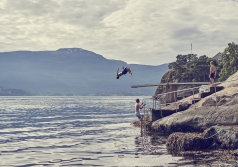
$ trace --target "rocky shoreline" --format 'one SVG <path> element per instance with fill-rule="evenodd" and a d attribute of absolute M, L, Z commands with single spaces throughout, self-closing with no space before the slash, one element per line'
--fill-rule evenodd
<path fill-rule="evenodd" d="M 238 137 L 237 139 L 238 133 L 238 126 L 233 126 L 229 127 L 225 126 L 211 126 L 213 127 L 207 129 L 202 133 L 188 133 L 176 132 L 171 134 L 168 138 L 166 144 L 167 147 L 170 152 L 189 151 L 207 150 L 220 149 L 231 149 L 233 150 L 238 148 Z"/>
<path fill-rule="evenodd" d="M 238 81 L 234 81 L 226 83 L 220 85 L 224 87 L 224 89 L 218 92 L 212 94 L 204 98 L 195 104 L 191 104 L 191 97 L 181 100 L 180 103 L 183 107 L 183 103 L 189 107 L 183 111 L 178 112 L 166 117 L 154 121 L 149 124 L 151 130 L 160 134 L 161 135 L 168 136 L 166 144 L 167 148 L 169 152 L 180 152 L 180 153 L 189 151 L 210 150 L 222 149 L 237 150 L 238 148 L 238 85 Z M 238 73 L 235 73 L 226 81 L 238 79 Z M 166 108 L 172 108 L 175 106 L 166 106 Z"/>

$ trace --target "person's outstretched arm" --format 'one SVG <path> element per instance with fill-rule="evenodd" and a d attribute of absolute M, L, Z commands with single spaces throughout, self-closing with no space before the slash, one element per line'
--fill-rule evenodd
<path fill-rule="evenodd" d="M 144 109 L 142 108 L 146 105 L 143 103 L 140 104 L 140 109 Z"/>

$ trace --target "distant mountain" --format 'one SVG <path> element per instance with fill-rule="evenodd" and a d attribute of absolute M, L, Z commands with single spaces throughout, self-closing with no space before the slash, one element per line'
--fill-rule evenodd
<path fill-rule="evenodd" d="M 13 89 L 5 88 L 1 86 L 0 87 L 0 96 L 31 96 L 32 94 L 28 92 L 18 89 Z"/>
<path fill-rule="evenodd" d="M 20 89 L 35 95 L 152 95 L 156 89 L 156 87 L 152 88 L 146 88 L 134 89 L 130 88 L 130 85 L 152 83 L 159 83 L 163 74 L 168 71 L 168 65 L 166 64 L 155 66 L 131 64 L 128 64 L 122 61 L 107 59 L 100 55 L 80 48 L 67 48 L 54 51 L 24 51 L 4 52 L 0 52 L 0 86 L 1 86 L 13 89 Z M 133 76 L 127 75 L 123 76 L 119 79 L 116 79 L 116 72 L 119 67 L 121 71 L 122 66 L 128 67 L 132 70 Z"/>

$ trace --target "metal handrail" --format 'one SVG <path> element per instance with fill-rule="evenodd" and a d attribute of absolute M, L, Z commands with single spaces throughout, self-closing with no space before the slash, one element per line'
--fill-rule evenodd
<path fill-rule="evenodd" d="M 198 87 L 187 88 L 185 89 L 174 91 L 163 93 L 155 95 L 157 96 L 162 95 L 166 95 L 172 93 L 181 92 L 189 90 L 198 89 L 202 86 L 198 86 Z M 218 82 L 214 83 L 214 85 L 218 85 L 223 83 L 235 81 L 238 81 L 238 79 L 234 79 L 236 80 L 231 80 L 220 82 Z"/>

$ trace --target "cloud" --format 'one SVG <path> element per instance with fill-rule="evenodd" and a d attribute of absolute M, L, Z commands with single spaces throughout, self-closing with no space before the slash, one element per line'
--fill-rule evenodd
<path fill-rule="evenodd" d="M 203 0 L 199 1 L 194 0 L 188 1 L 176 0 L 172 1 L 144 0 L 43 0 L 23 0 L 19 1 L 11 0 L 2 0 L 0 3 L 0 19 L 1 23 L 0 28 L 1 51 L 26 50 L 55 50 L 59 48 L 72 47 L 77 47 L 86 49 L 100 54 L 107 58 L 123 60 L 129 63 L 151 64 L 156 65 L 173 61 L 175 60 L 177 55 L 190 53 L 190 49 L 191 41 L 193 44 L 193 52 L 199 55 L 204 55 L 213 56 L 218 52 L 223 51 L 229 42 L 237 42 L 238 35 L 236 26 L 238 25 L 238 15 L 236 11 L 238 5 L 238 1 L 226 0 L 213 0 L 207 1 Z"/>

